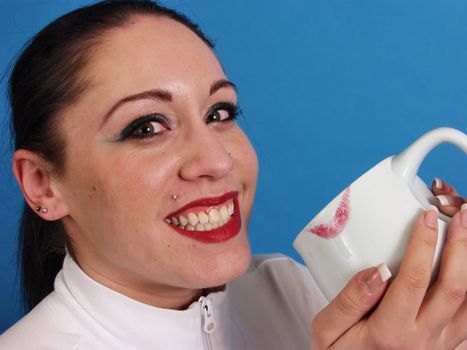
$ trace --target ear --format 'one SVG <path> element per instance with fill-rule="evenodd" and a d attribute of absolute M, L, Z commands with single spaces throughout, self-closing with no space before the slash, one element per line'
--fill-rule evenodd
<path fill-rule="evenodd" d="M 15 152 L 13 156 L 13 172 L 26 200 L 27 204 L 44 219 L 50 221 L 61 219 L 68 214 L 68 208 L 63 199 L 56 183 L 58 179 L 53 174 L 51 165 L 36 153 L 24 149 L 20 149 Z M 46 212 L 41 212 L 38 208 L 46 208 Z"/>

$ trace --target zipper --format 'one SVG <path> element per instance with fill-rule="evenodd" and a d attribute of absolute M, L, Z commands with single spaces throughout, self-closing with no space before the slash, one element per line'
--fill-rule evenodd
<path fill-rule="evenodd" d="M 208 295 L 208 297 L 201 296 L 199 300 L 201 307 L 202 325 L 203 333 L 203 337 L 205 341 L 207 349 L 212 349 L 212 345 L 211 341 L 210 334 L 215 330 L 216 326 L 213 310 L 211 299 Z"/>

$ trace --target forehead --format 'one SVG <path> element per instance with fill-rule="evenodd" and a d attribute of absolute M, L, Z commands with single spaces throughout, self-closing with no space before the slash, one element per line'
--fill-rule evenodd
<path fill-rule="evenodd" d="M 126 93 L 129 89 L 137 91 L 157 87 L 175 90 L 186 85 L 203 85 L 203 81 L 210 85 L 215 80 L 225 77 L 223 70 L 217 58 L 210 48 L 197 35 L 184 25 L 166 17 L 144 16 L 136 16 L 126 25 L 112 30 L 105 34 L 96 49 L 88 67 L 87 72 L 95 85 L 111 85 L 115 90 L 122 89 L 121 93 Z"/>

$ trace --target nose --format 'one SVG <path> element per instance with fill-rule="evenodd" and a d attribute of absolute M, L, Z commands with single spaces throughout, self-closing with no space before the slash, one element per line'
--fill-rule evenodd
<path fill-rule="evenodd" d="M 223 136 L 215 131 L 208 128 L 204 128 L 203 132 L 196 132 L 190 135 L 189 142 L 185 143 L 186 153 L 179 171 L 180 177 L 186 180 L 193 181 L 201 179 L 214 180 L 223 178 L 229 174 L 233 167 L 234 161 L 226 147 Z"/>

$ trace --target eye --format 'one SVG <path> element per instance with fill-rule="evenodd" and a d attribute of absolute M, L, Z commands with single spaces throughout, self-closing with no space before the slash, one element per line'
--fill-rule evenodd
<path fill-rule="evenodd" d="M 221 102 L 212 106 L 208 112 L 205 119 L 206 123 L 221 122 L 225 123 L 235 121 L 239 113 L 239 110 L 237 106 L 231 103 L 227 102 Z"/>
<path fill-rule="evenodd" d="M 122 131 L 120 136 L 120 140 L 124 140 L 130 138 L 138 139 L 155 137 L 169 129 L 167 120 L 163 115 L 154 114 L 140 117 L 132 122 Z"/>

